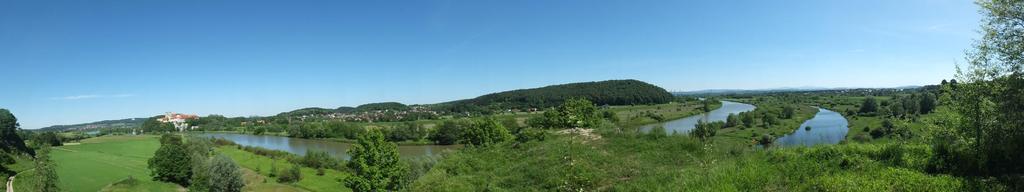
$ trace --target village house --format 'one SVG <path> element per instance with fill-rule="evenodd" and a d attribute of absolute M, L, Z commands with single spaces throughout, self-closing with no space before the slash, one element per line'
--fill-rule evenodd
<path fill-rule="evenodd" d="M 166 112 L 164 116 L 157 120 L 164 123 L 172 123 L 178 131 L 182 131 L 189 130 L 197 128 L 196 126 L 189 126 L 186 120 L 197 119 L 200 117 L 199 116 L 190 114 L 182 114 L 170 112 Z"/>

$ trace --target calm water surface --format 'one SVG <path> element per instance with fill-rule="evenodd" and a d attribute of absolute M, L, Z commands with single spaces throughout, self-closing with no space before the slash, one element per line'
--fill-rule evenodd
<path fill-rule="evenodd" d="M 284 137 L 280 136 L 258 135 L 239 134 L 229 133 L 200 133 L 201 136 L 213 138 L 221 138 L 232 141 L 240 145 L 258 147 L 289 152 L 294 154 L 305 155 L 308 150 L 324 151 L 337 158 L 349 160 L 350 156 L 345 152 L 350 148 L 352 144 L 338 142 Z M 398 147 L 400 156 L 405 157 L 413 157 L 438 154 L 446 150 L 453 150 L 458 148 L 458 145 L 417 145 L 401 146 Z"/>
<path fill-rule="evenodd" d="M 774 144 L 781 146 L 811 146 L 819 144 L 836 144 L 843 140 L 849 130 L 847 120 L 839 113 L 825 109 L 819 108 L 819 112 L 811 119 L 806 121 L 796 130 L 792 133 L 777 139 Z M 810 129 L 806 129 L 809 125 Z"/>
<path fill-rule="evenodd" d="M 680 134 L 687 133 L 694 128 L 699 119 L 706 122 L 721 121 L 725 121 L 729 114 L 737 114 L 741 112 L 753 111 L 756 107 L 753 105 L 742 103 L 726 101 L 721 101 L 723 106 L 708 113 L 705 113 L 667 122 L 651 124 L 643 126 L 639 129 L 643 132 L 649 132 L 650 129 L 659 125 L 663 126 L 668 134 L 675 132 Z"/>

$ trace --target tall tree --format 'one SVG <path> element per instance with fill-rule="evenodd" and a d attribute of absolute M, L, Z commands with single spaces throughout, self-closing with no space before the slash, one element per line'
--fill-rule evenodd
<path fill-rule="evenodd" d="M 753 128 L 755 123 L 756 118 L 754 114 L 750 112 L 743 112 L 739 115 L 745 127 L 749 128 Z"/>
<path fill-rule="evenodd" d="M 352 156 L 347 165 L 352 171 L 353 175 L 345 179 L 345 185 L 355 191 L 377 191 L 396 190 L 401 180 L 401 176 L 405 169 L 400 162 L 397 145 L 393 143 L 386 142 L 382 133 L 378 130 L 374 129 L 361 136 L 348 152 Z"/>
<path fill-rule="evenodd" d="M 924 93 L 921 98 L 919 102 L 919 110 L 921 114 L 927 114 L 932 112 L 935 108 L 937 104 L 936 97 L 934 94 L 928 93 Z"/>
<path fill-rule="evenodd" d="M 148 161 L 148 165 L 154 180 L 176 183 L 187 187 L 192 174 L 192 163 L 191 159 L 192 155 L 188 152 L 183 144 L 180 136 L 169 134 L 164 134 L 160 140 L 161 145 L 157 150 L 152 158 Z"/>
<path fill-rule="evenodd" d="M 0 149 L 9 154 L 26 153 L 34 156 L 34 151 L 27 147 L 21 137 L 17 133 L 20 126 L 17 122 L 17 118 L 7 109 L 0 108 Z"/>
<path fill-rule="evenodd" d="M 786 106 L 784 106 L 782 112 L 781 117 L 784 119 L 790 119 L 794 117 L 796 112 L 796 107 L 788 105 Z"/>
<path fill-rule="evenodd" d="M 1024 26 L 1024 0 L 982 0 L 977 2 L 984 17 L 981 23 L 982 38 L 976 42 L 973 50 L 968 51 L 966 58 L 969 64 L 967 70 L 959 70 L 957 79 L 963 80 L 958 84 L 951 81 L 952 92 L 951 107 L 957 114 L 955 129 L 937 131 L 933 148 L 935 152 L 932 164 L 933 169 L 968 175 L 1019 175 L 1024 173 L 1024 152 L 1024 111 L 1024 83 Z"/>
<path fill-rule="evenodd" d="M 878 111 L 878 105 L 876 99 L 873 97 L 867 97 L 863 102 L 859 110 L 859 113 L 873 113 Z"/>
<path fill-rule="evenodd" d="M 738 116 L 734 114 L 730 113 L 727 117 L 726 120 L 725 127 L 735 127 L 739 125 L 741 123 Z"/>

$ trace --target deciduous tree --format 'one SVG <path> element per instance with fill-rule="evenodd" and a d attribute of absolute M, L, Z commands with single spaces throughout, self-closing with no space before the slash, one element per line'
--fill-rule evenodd
<path fill-rule="evenodd" d="M 397 190 L 402 174 L 405 168 L 400 164 L 397 144 L 386 142 L 382 133 L 378 130 L 370 130 L 359 138 L 349 151 L 351 158 L 347 165 L 352 171 L 353 175 L 345 179 L 345 185 L 354 191 L 376 191 Z"/>

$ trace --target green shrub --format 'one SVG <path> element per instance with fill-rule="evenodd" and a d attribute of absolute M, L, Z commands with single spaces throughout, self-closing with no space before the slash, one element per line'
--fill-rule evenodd
<path fill-rule="evenodd" d="M 281 183 L 294 183 L 299 181 L 302 179 L 300 166 L 298 165 L 292 165 L 291 168 L 282 170 L 278 173 L 277 177 L 277 181 Z"/>

